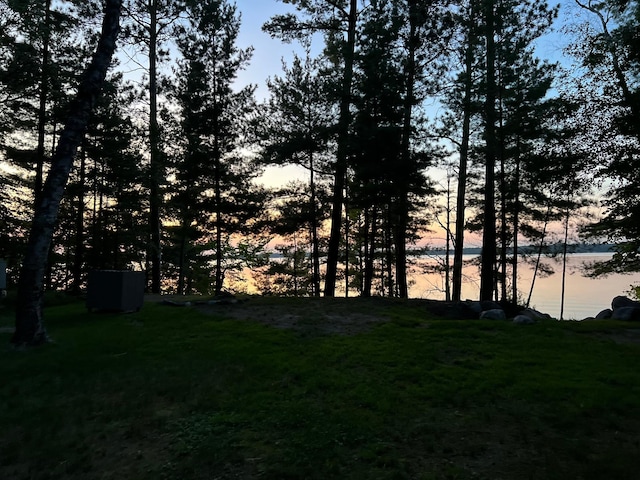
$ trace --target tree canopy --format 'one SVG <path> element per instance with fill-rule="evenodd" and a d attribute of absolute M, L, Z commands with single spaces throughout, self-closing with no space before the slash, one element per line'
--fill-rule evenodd
<path fill-rule="evenodd" d="M 640 193 L 637 178 L 640 138 L 640 53 L 637 40 L 640 8 L 637 1 L 576 0 L 571 22 L 545 1 L 477 0 L 282 0 L 289 12 L 266 19 L 263 31 L 295 48 L 295 55 L 269 74 L 267 99 L 256 99 L 256 84 L 241 86 L 237 78 L 252 61 L 252 48 L 238 45 L 242 22 L 241 7 L 228 0 L 125 1 L 120 55 L 110 65 L 101 97 L 90 102 L 91 115 L 73 136 L 74 148 L 64 146 L 82 88 L 77 86 L 99 36 L 97 25 L 116 2 L 57 0 L 0 0 L 0 176 L 0 256 L 6 258 L 10 283 L 17 284 L 21 265 L 31 265 L 32 276 L 22 275 L 21 290 L 40 281 L 43 289 L 83 292 L 88 270 L 113 268 L 145 271 L 148 291 L 211 294 L 252 287 L 245 281 L 251 270 L 270 268 L 282 286 L 265 291 L 305 295 L 367 295 L 409 296 L 412 268 L 429 229 L 442 229 L 454 261 L 446 260 L 446 290 L 461 300 L 462 252 L 470 232 L 482 234 L 479 298 L 516 303 L 524 290 L 518 283 L 519 249 L 524 244 L 542 247 L 577 215 L 589 196 L 599 196 L 603 215 L 583 229 L 597 241 L 615 242 L 617 251 L 610 261 L 593 266 L 592 274 L 640 271 Z M 559 25 L 571 41 L 560 64 L 541 57 L 538 46 Z M 46 178 L 56 174 L 61 148 L 67 148 L 68 188 L 51 204 Z M 287 166 L 300 169 L 299 182 L 266 187 L 260 175 Z M 449 170 L 445 199 L 433 186 L 442 176 L 443 164 Z M 39 245 L 40 265 L 32 264 L 34 241 L 42 235 L 52 239 Z M 44 232 L 39 229 L 44 202 L 50 207 Z M 448 218 L 438 226 L 432 221 L 444 207 Z M 278 253 L 269 267 L 267 253 Z"/>

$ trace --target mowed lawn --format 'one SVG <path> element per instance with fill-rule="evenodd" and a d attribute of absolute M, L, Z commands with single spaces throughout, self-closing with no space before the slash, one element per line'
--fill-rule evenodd
<path fill-rule="evenodd" d="M 640 476 L 640 325 L 609 322 L 545 322 L 522 327 L 509 322 L 437 320 L 410 302 L 394 302 L 384 313 L 386 320 L 354 335 L 285 329 L 185 308 L 148 304 L 138 314 L 88 314 L 81 303 L 47 308 L 44 314 L 54 344 L 26 351 L 13 351 L 8 345 L 13 317 L 9 308 L 0 309 L 0 362 L 0 479 L 550 479 L 631 479 Z M 353 302 L 353 309 L 366 309 L 366 302 Z M 283 308 L 294 299 L 277 299 Z"/>

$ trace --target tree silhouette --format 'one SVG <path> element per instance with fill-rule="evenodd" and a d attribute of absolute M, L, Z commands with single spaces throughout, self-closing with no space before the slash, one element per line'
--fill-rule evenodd
<path fill-rule="evenodd" d="M 61 200 L 77 148 L 80 144 L 89 121 L 90 115 L 99 94 L 116 47 L 122 5 L 120 0 L 107 0 L 101 34 L 96 51 L 79 87 L 75 99 L 70 106 L 68 119 L 59 141 L 43 190 L 42 199 L 35 212 L 26 253 L 20 275 L 16 315 L 16 328 L 10 342 L 17 346 L 42 344 L 48 340 L 43 321 L 43 285 L 46 261 Z"/>

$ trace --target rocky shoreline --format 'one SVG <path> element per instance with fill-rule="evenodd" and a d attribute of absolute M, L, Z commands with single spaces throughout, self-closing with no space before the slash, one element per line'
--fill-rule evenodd
<path fill-rule="evenodd" d="M 459 302 L 449 302 L 441 300 L 415 299 L 410 301 L 438 317 L 454 320 L 473 320 L 477 319 L 511 321 L 516 324 L 525 325 L 534 324 L 542 320 L 554 320 L 552 316 L 534 309 L 491 301 L 481 301 L 467 300 Z M 263 316 L 264 311 L 290 315 L 294 305 L 273 303 L 268 298 L 254 297 L 242 299 L 229 294 L 215 297 L 185 301 L 178 297 L 164 296 L 152 299 L 164 305 L 186 307 L 193 306 L 207 311 L 224 312 L 232 316 Z M 302 308 L 308 312 L 331 312 L 336 309 L 357 309 L 361 315 L 365 310 L 370 314 L 387 304 L 392 305 L 394 300 L 378 297 L 366 299 L 358 297 L 353 299 L 339 298 L 309 298 Z M 623 296 L 617 296 L 612 300 L 611 308 L 604 309 L 592 317 L 587 317 L 580 320 L 603 320 L 640 321 L 640 302 Z"/>
<path fill-rule="evenodd" d="M 492 301 L 478 301 L 466 300 L 462 302 L 449 302 L 433 301 L 430 305 L 429 311 L 439 316 L 452 319 L 474 319 L 505 320 L 510 319 L 516 324 L 534 324 L 540 320 L 553 319 L 549 314 L 543 313 L 534 309 L 502 304 Z M 601 320 L 640 321 L 640 302 L 624 296 L 617 296 L 612 300 L 611 307 L 603 310 L 593 317 L 586 317 L 581 321 L 594 320 Z"/>
<path fill-rule="evenodd" d="M 640 321 L 640 302 L 628 298 L 624 296 L 616 296 L 612 301 L 610 309 L 608 308 L 601 311 L 594 317 L 585 318 L 584 320 L 601 320 L 608 319 L 626 321 Z"/>

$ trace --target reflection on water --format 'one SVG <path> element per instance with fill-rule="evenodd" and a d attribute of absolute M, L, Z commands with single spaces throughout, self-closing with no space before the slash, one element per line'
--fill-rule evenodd
<path fill-rule="evenodd" d="M 611 300 L 618 295 L 627 295 L 630 285 L 640 283 L 640 275 L 612 275 L 605 278 L 594 279 L 585 277 L 581 274 L 581 266 L 586 262 L 605 260 L 611 257 L 611 254 L 595 254 L 582 253 L 568 255 L 565 289 L 564 319 L 580 319 L 595 315 L 602 310 L 611 307 Z M 560 315 L 562 271 L 561 260 L 544 259 L 545 264 L 549 265 L 555 270 L 554 274 L 547 277 L 537 276 L 531 300 L 531 306 L 556 318 Z M 433 265 L 443 258 L 421 258 L 418 262 L 411 277 L 410 297 L 417 298 L 444 299 L 444 273 L 422 273 L 422 267 Z M 479 271 L 476 265 L 468 265 L 462 270 L 465 277 L 462 292 L 463 298 L 477 299 L 479 294 Z M 521 299 L 527 300 L 533 275 L 533 268 L 522 262 L 519 267 L 518 289 Z M 475 256 L 465 256 L 465 262 L 471 262 Z"/>

